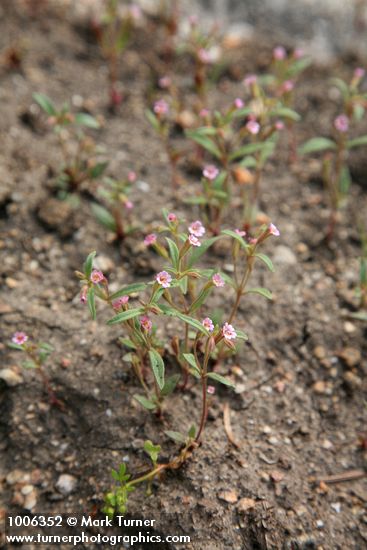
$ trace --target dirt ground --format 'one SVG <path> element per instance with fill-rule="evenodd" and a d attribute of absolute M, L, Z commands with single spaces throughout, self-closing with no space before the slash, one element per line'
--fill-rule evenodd
<path fill-rule="evenodd" d="M 198 184 L 183 164 L 181 171 L 188 184 L 180 188 L 178 198 L 172 195 L 167 159 L 143 114 L 151 84 L 150 54 L 159 47 L 156 34 L 143 30 L 125 54 L 120 76 L 127 97 L 115 116 L 106 111 L 106 68 L 97 46 L 89 39 L 85 28 L 52 10 L 31 19 L 16 2 L 1 7 L 0 46 L 2 52 L 17 42 L 25 49 L 22 67 L 11 71 L 2 60 L 0 98 L 1 159 L 0 164 L 1 282 L 3 291 L 0 303 L 2 333 L 1 366 L 12 368 L 23 380 L 12 387 L 0 384 L 1 510 L 23 513 L 26 506 L 34 513 L 92 513 L 100 508 L 104 493 L 111 487 L 110 470 L 126 460 L 132 474 L 148 466 L 142 447 L 146 438 L 161 444 L 166 458 L 178 448 L 163 435 L 162 424 L 131 398 L 138 388 L 117 342 L 118 328 L 104 325 L 111 313 L 100 305 L 97 322 L 91 321 L 87 310 L 78 300 L 78 282 L 74 274 L 91 250 L 97 250 L 101 267 L 115 286 L 138 280 L 151 280 L 161 262 L 141 245 L 142 233 L 131 237 L 120 247 L 114 245 L 92 216 L 88 196 L 76 207 L 51 201 L 50 181 L 61 160 L 56 140 L 32 106 L 34 92 L 46 93 L 59 105 L 66 100 L 83 101 L 93 115 L 105 117 L 102 129 L 93 135 L 110 160 L 108 174 L 118 176 L 134 169 L 140 178 L 132 194 L 135 216 L 147 229 L 160 220 L 163 206 L 193 221 L 199 213 L 179 200 Z M 266 247 L 277 269 L 273 275 L 258 266 L 254 274 L 254 286 L 267 286 L 275 294 L 272 303 L 256 296 L 242 303 L 237 325 L 247 331 L 251 341 L 228 363 L 238 386 L 235 391 L 219 388 L 212 400 L 205 440 L 182 470 L 171 473 L 154 486 L 153 496 L 145 497 L 143 488 L 132 493 L 129 511 L 132 517 L 155 518 L 160 533 L 190 535 L 192 542 L 183 548 L 218 550 L 292 549 L 359 550 L 367 546 L 366 477 L 337 483 L 319 483 L 329 476 L 366 468 L 366 452 L 360 442 L 366 438 L 366 325 L 349 317 L 356 308 L 354 290 L 357 283 L 360 244 L 355 220 L 366 218 L 367 206 L 364 151 L 352 157 L 352 172 L 355 182 L 331 248 L 322 240 L 328 212 L 318 175 L 319 160 L 302 159 L 288 167 L 286 139 L 267 168 L 263 183 L 262 207 L 282 233 Z M 298 141 L 328 131 L 330 119 L 337 111 L 337 102 L 329 94 L 328 77 L 347 74 L 364 61 L 347 57 L 330 67 L 308 69 L 298 87 L 297 109 L 303 117 L 296 129 Z M 211 106 L 224 106 L 244 92 L 240 79 L 247 73 L 264 69 L 274 44 L 263 37 L 231 52 L 232 69 L 227 70 L 210 98 Z M 46 366 L 65 411 L 50 406 L 35 372 L 22 370 L 20 354 L 6 347 L 15 330 L 24 330 L 34 339 L 49 342 L 55 349 Z M 200 392 L 197 386 L 183 395 L 178 392 L 167 404 L 163 429 L 186 430 L 200 414 Z M 231 410 L 231 424 L 238 448 L 229 443 L 223 426 L 223 408 L 227 403 Z M 72 475 L 73 491 L 62 493 L 59 482 L 62 474 Z M 226 308 L 230 293 L 225 288 L 211 306 Z M 229 260 L 211 253 L 209 264 L 222 266 Z M 23 487 L 31 485 L 29 500 Z M 160 548 L 182 548 L 163 543 Z"/>

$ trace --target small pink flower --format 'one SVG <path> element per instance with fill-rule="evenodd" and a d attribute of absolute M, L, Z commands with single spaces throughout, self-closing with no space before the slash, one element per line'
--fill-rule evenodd
<path fill-rule="evenodd" d="M 170 87 L 172 82 L 170 77 L 168 76 L 164 76 L 160 78 L 158 82 L 160 87 L 163 89 L 166 89 Z"/>
<path fill-rule="evenodd" d="M 204 64 L 210 64 L 212 61 L 212 56 L 211 56 L 209 51 L 203 48 L 200 48 L 197 54 L 198 55 L 198 59 Z"/>
<path fill-rule="evenodd" d="M 169 213 L 167 216 L 168 221 L 172 223 L 176 222 L 177 220 L 177 216 L 173 213 Z"/>
<path fill-rule="evenodd" d="M 136 173 L 133 171 L 129 171 L 128 174 L 127 178 L 130 183 L 134 183 L 136 181 L 137 177 Z"/>
<path fill-rule="evenodd" d="M 292 80 L 288 80 L 284 82 L 281 88 L 281 92 L 283 93 L 287 93 L 291 92 L 294 88 L 294 83 Z"/>
<path fill-rule="evenodd" d="M 158 283 L 164 288 L 166 288 L 170 287 L 170 282 L 171 284 L 172 279 L 171 275 L 165 271 L 161 271 L 163 272 L 158 273 L 155 278 Z"/>
<path fill-rule="evenodd" d="M 275 48 L 274 47 L 273 54 L 274 59 L 280 61 L 285 59 L 287 54 L 285 49 L 283 46 L 279 46 Z"/>
<path fill-rule="evenodd" d="M 283 121 L 277 121 L 276 120 L 275 125 L 276 130 L 281 131 L 283 130 L 285 126 L 284 125 Z"/>
<path fill-rule="evenodd" d="M 201 221 L 198 220 L 194 222 L 188 227 L 189 232 L 196 237 L 201 237 L 205 234 L 206 230 Z"/>
<path fill-rule="evenodd" d="M 239 229 L 235 229 L 235 233 L 242 237 L 246 236 L 246 231 L 245 231 Z"/>
<path fill-rule="evenodd" d="M 129 200 L 127 200 L 124 205 L 126 209 L 131 210 L 134 206 L 134 204 Z"/>
<path fill-rule="evenodd" d="M 236 338 L 237 336 L 236 332 L 232 325 L 227 322 L 226 322 L 222 328 L 222 333 L 223 337 L 227 340 L 231 340 Z"/>
<path fill-rule="evenodd" d="M 142 12 L 140 6 L 136 4 L 132 4 L 129 8 L 130 16 L 131 14 L 132 19 L 136 21 L 140 20 L 142 16 Z"/>
<path fill-rule="evenodd" d="M 205 108 L 204 108 L 200 110 L 199 115 L 202 118 L 206 118 L 210 113 L 209 109 Z"/>
<path fill-rule="evenodd" d="M 242 109 L 244 107 L 244 103 L 241 98 L 236 98 L 234 101 L 234 105 L 236 109 Z"/>
<path fill-rule="evenodd" d="M 86 286 L 84 286 L 81 291 L 80 296 L 80 301 L 83 305 L 84 304 L 87 302 L 87 293 L 88 287 Z"/>
<path fill-rule="evenodd" d="M 293 57 L 296 59 L 300 59 L 300 58 L 304 57 L 304 50 L 301 48 L 296 48 L 293 53 Z"/>
<path fill-rule="evenodd" d="M 336 129 L 340 132 L 344 133 L 348 131 L 349 127 L 349 119 L 346 115 L 342 114 L 341 113 L 334 121 L 334 125 Z"/>
<path fill-rule="evenodd" d="M 251 74 L 246 76 L 243 82 L 245 85 L 249 87 L 253 85 L 257 82 L 257 77 L 255 74 Z"/>
<path fill-rule="evenodd" d="M 190 15 L 188 18 L 189 22 L 192 27 L 196 26 L 198 23 L 198 16 L 196 15 Z"/>
<path fill-rule="evenodd" d="M 149 332 L 152 330 L 152 322 L 149 318 L 148 316 L 144 316 L 140 318 L 140 324 L 144 331 Z"/>
<path fill-rule="evenodd" d="M 249 120 L 246 125 L 246 127 L 249 132 L 254 135 L 258 134 L 260 130 L 260 125 L 257 121 L 253 120 Z"/>
<path fill-rule="evenodd" d="M 354 77 L 358 79 L 362 79 L 363 78 L 365 74 L 365 70 L 363 68 L 359 67 L 355 69 L 354 73 Z"/>
<path fill-rule="evenodd" d="M 102 272 L 98 270 L 93 270 L 91 274 L 90 279 L 93 284 L 97 284 L 105 280 L 105 278 Z"/>
<path fill-rule="evenodd" d="M 198 238 L 192 234 L 190 234 L 189 237 L 189 241 L 192 246 L 196 246 L 197 247 L 201 246 L 201 244 Z"/>
<path fill-rule="evenodd" d="M 215 180 L 219 173 L 219 169 L 214 165 L 206 165 L 203 170 L 203 174 L 206 179 L 213 181 L 211 180 Z"/>
<path fill-rule="evenodd" d="M 219 273 L 217 273 L 212 276 L 212 280 L 213 284 L 217 287 L 223 287 L 225 284 L 225 282 Z"/>
<path fill-rule="evenodd" d="M 202 324 L 207 331 L 212 332 L 214 329 L 214 325 L 212 320 L 208 317 L 206 317 L 202 322 Z"/>
<path fill-rule="evenodd" d="M 169 106 L 167 102 L 163 99 L 160 99 L 154 103 L 153 110 L 157 115 L 164 115 L 168 113 L 169 111 Z"/>
<path fill-rule="evenodd" d="M 250 238 L 249 241 L 249 243 L 253 245 L 257 244 L 258 240 L 257 238 Z"/>
<path fill-rule="evenodd" d="M 12 337 L 12 342 L 16 344 L 21 345 L 25 343 L 28 339 L 28 337 L 26 333 L 22 332 L 15 332 L 13 336 Z"/>
<path fill-rule="evenodd" d="M 129 296 L 125 295 L 123 296 L 122 296 L 113 302 L 113 304 L 112 304 L 114 309 L 120 309 L 122 306 L 127 304 L 129 300 Z"/>
<path fill-rule="evenodd" d="M 207 393 L 211 395 L 215 394 L 215 387 L 211 385 L 210 384 L 207 388 Z"/>
<path fill-rule="evenodd" d="M 152 233 L 153 234 L 148 234 L 144 239 L 144 243 L 146 246 L 150 246 L 154 244 L 157 240 L 157 238 L 156 234 Z"/>
<path fill-rule="evenodd" d="M 280 234 L 280 233 L 277 227 L 272 223 L 270 223 L 268 229 L 271 235 L 275 236 L 279 236 Z"/>

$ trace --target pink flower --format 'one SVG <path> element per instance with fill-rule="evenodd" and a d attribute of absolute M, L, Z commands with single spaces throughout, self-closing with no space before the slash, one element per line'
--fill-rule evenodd
<path fill-rule="evenodd" d="M 215 394 L 215 387 L 211 385 L 210 384 L 207 388 L 207 393 L 211 395 Z"/>
<path fill-rule="evenodd" d="M 149 318 L 148 316 L 142 316 L 140 319 L 140 324 L 143 329 L 147 332 L 150 332 L 152 328 L 152 322 Z"/>
<path fill-rule="evenodd" d="M 284 82 L 281 88 L 282 93 L 288 93 L 292 91 L 294 87 L 294 83 L 292 80 L 288 80 Z"/>
<path fill-rule="evenodd" d="M 257 238 L 250 238 L 249 241 L 249 243 L 253 245 L 257 244 L 258 240 Z"/>
<path fill-rule="evenodd" d="M 164 288 L 166 288 L 170 287 L 170 284 L 172 280 L 172 276 L 165 271 L 161 271 L 163 272 L 158 273 L 155 278 L 158 283 Z"/>
<path fill-rule="evenodd" d="M 215 180 L 219 173 L 219 169 L 214 165 L 206 165 L 203 170 L 203 174 L 206 179 L 213 181 L 211 180 Z"/>
<path fill-rule="evenodd" d="M 231 340 L 236 338 L 237 336 L 236 332 L 232 325 L 227 322 L 226 322 L 222 328 L 222 333 L 223 337 L 227 340 Z"/>
<path fill-rule="evenodd" d="M 172 82 L 170 77 L 168 76 L 164 76 L 160 78 L 158 82 L 160 87 L 163 89 L 169 88 Z"/>
<path fill-rule="evenodd" d="M 279 236 L 280 234 L 280 233 L 277 227 L 272 223 L 270 223 L 268 229 L 271 235 L 275 236 Z"/>
<path fill-rule="evenodd" d="M 190 15 L 188 18 L 189 22 L 192 27 L 196 26 L 198 23 L 198 16 L 196 15 Z"/>
<path fill-rule="evenodd" d="M 217 287 L 222 287 L 226 284 L 225 283 L 223 279 L 219 273 L 217 273 L 212 276 L 212 280 L 213 284 Z"/>
<path fill-rule="evenodd" d="M 163 99 L 160 99 L 154 103 L 153 110 L 157 115 L 164 115 L 168 113 L 169 111 L 169 106 L 167 102 Z"/>
<path fill-rule="evenodd" d="M 304 50 L 301 48 L 296 48 L 293 53 L 293 57 L 296 59 L 300 59 L 300 58 L 304 57 Z"/>
<path fill-rule="evenodd" d="M 105 278 L 102 272 L 98 270 L 93 270 L 91 274 L 90 279 L 93 284 L 97 284 L 105 280 Z"/>
<path fill-rule="evenodd" d="M 344 133 L 348 131 L 349 127 L 349 119 L 346 115 L 342 114 L 341 113 L 334 121 L 334 125 L 336 129 L 340 132 Z"/>
<path fill-rule="evenodd" d="M 253 85 L 257 82 L 257 77 L 255 74 L 251 74 L 246 76 L 243 82 L 245 85 L 249 87 Z"/>
<path fill-rule="evenodd" d="M 132 4 L 129 8 L 129 11 L 132 18 L 133 19 L 136 21 L 140 20 L 142 16 L 142 12 L 140 6 L 136 4 Z"/>
<path fill-rule="evenodd" d="M 204 64 L 209 64 L 212 62 L 212 58 L 209 51 L 203 48 L 200 48 L 197 55 L 198 55 L 198 59 Z"/>
<path fill-rule="evenodd" d="M 280 131 L 284 129 L 284 125 L 283 121 L 279 121 L 281 120 L 275 122 L 275 126 L 276 130 Z"/>
<path fill-rule="evenodd" d="M 130 183 L 134 183 L 136 181 L 137 177 L 136 173 L 133 171 L 129 171 L 128 174 L 127 178 Z"/>
<path fill-rule="evenodd" d="M 12 342 L 16 344 L 21 345 L 25 343 L 28 339 L 28 337 L 26 333 L 22 332 L 15 332 L 13 336 L 12 337 Z"/>
<path fill-rule="evenodd" d="M 113 302 L 113 304 L 112 304 L 114 309 L 120 309 L 122 306 L 127 304 L 129 300 L 129 296 L 125 295 L 123 296 L 122 296 Z"/>
<path fill-rule="evenodd" d="M 359 67 L 355 69 L 354 73 L 354 77 L 358 79 L 362 79 L 363 78 L 365 74 L 365 70 L 363 68 Z"/>
<path fill-rule="evenodd" d="M 274 59 L 280 61 L 280 60 L 284 60 L 286 57 L 286 51 L 284 47 L 283 46 L 279 46 L 275 48 L 274 47 L 273 54 Z"/>
<path fill-rule="evenodd" d="M 205 118 L 210 114 L 210 113 L 209 109 L 205 108 L 204 108 L 200 110 L 199 115 L 200 117 Z"/>
<path fill-rule="evenodd" d="M 87 302 L 87 293 L 88 287 L 86 286 L 84 286 L 81 291 L 80 296 L 80 302 L 84 304 Z"/>
<path fill-rule="evenodd" d="M 235 229 L 235 233 L 242 237 L 246 236 L 246 231 L 245 231 L 239 229 Z"/>
<path fill-rule="evenodd" d="M 172 223 L 177 221 L 177 216 L 173 213 L 169 213 L 167 216 L 168 221 Z"/>
<path fill-rule="evenodd" d="M 195 236 L 191 234 L 189 236 L 189 241 L 192 246 L 196 246 L 197 247 L 201 246 L 201 244 L 198 238 Z"/>
<path fill-rule="evenodd" d="M 201 237 L 205 234 L 206 230 L 201 221 L 198 220 L 194 222 L 188 227 L 189 232 L 196 237 Z"/>
<path fill-rule="evenodd" d="M 247 130 L 252 134 L 255 135 L 259 133 L 260 129 L 260 124 L 254 120 L 249 120 L 246 125 Z"/>
<path fill-rule="evenodd" d="M 152 233 L 153 234 L 148 234 L 144 239 L 144 243 L 146 246 L 150 246 L 154 244 L 157 240 L 157 238 L 156 234 Z"/>
<path fill-rule="evenodd" d="M 214 325 L 212 321 L 209 317 L 206 317 L 202 322 L 202 324 L 207 331 L 212 332 L 214 329 Z"/>
<path fill-rule="evenodd" d="M 129 210 L 131 210 L 134 206 L 134 204 L 129 200 L 127 200 L 124 205 L 125 205 L 125 208 Z"/>
<path fill-rule="evenodd" d="M 237 108 L 235 109 L 240 109 L 244 107 L 244 103 L 241 98 L 236 98 L 234 101 L 234 106 Z"/>

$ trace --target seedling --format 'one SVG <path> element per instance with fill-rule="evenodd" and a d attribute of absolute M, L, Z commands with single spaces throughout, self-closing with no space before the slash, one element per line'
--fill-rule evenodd
<path fill-rule="evenodd" d="M 300 147 L 300 154 L 324 153 L 323 160 L 322 177 L 325 189 L 327 193 L 330 210 L 329 224 L 326 235 L 327 241 L 331 240 L 334 235 L 338 210 L 345 204 L 350 186 L 352 181 L 348 165 L 349 153 L 355 148 L 367 145 L 367 134 L 352 139 L 350 135 L 353 124 L 357 124 L 364 117 L 367 98 L 367 94 L 360 91 L 361 82 L 365 73 L 363 69 L 357 67 L 349 84 L 338 78 L 334 78 L 332 83 L 339 89 L 343 102 L 340 114 L 334 119 L 332 131 L 334 137 L 320 137 L 312 138 Z"/>
<path fill-rule="evenodd" d="M 95 159 L 98 154 L 98 150 L 92 138 L 88 136 L 84 133 L 84 128 L 96 129 L 100 129 L 100 124 L 94 117 L 87 113 L 81 112 L 75 114 L 71 113 L 69 105 L 65 103 L 62 108 L 58 110 L 52 100 L 42 94 L 34 93 L 33 97 L 38 104 L 48 117 L 47 122 L 52 128 L 58 139 L 60 148 L 64 162 L 57 180 L 57 184 L 61 191 L 61 196 L 65 198 L 68 192 L 73 192 L 80 191 L 83 184 L 97 179 L 103 174 L 108 162 L 100 162 Z"/>
<path fill-rule="evenodd" d="M 98 189 L 98 193 L 107 205 L 107 208 L 97 203 L 92 204 L 92 209 L 95 216 L 99 223 L 114 234 L 116 239 L 121 241 L 135 230 L 131 218 L 131 212 L 134 206 L 129 199 L 129 194 L 133 184 L 136 180 L 136 172 L 130 171 L 125 179 L 120 180 L 116 180 L 112 178 L 104 178 L 103 183 Z"/>
<path fill-rule="evenodd" d="M 41 343 L 34 343 L 30 341 L 28 336 L 25 332 L 19 331 L 14 333 L 12 340 L 8 345 L 11 348 L 23 352 L 27 358 L 22 364 L 23 367 L 27 369 L 35 369 L 41 378 L 49 397 L 50 403 L 52 405 L 58 406 L 60 408 L 64 407 L 63 403 L 58 399 L 45 372 L 44 366 L 48 358 L 53 351 L 53 347 L 47 343 L 39 342 Z"/>

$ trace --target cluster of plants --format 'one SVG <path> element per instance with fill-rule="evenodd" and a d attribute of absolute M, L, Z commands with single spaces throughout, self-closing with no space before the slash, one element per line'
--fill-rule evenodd
<path fill-rule="evenodd" d="M 48 96 L 38 93 L 34 95 L 57 139 L 62 159 L 55 182 L 58 197 L 63 200 L 86 195 L 92 198 L 91 209 L 98 221 L 120 241 L 138 230 L 145 235 L 143 243 L 160 257 L 161 269 L 150 282 L 134 282 L 113 292 L 105 274 L 94 266 L 95 251 L 88 255 L 82 270 L 75 273 L 81 284 L 80 301 L 88 306 L 92 319 L 96 319 L 100 302 L 112 311 L 108 324 L 121 327 L 120 343 L 124 350 L 123 362 L 130 365 L 141 388 L 134 398 L 140 405 L 161 419 L 171 396 L 200 384 L 201 406 L 192 425 L 164 432 L 180 446 L 177 453 L 170 461 L 160 461 L 161 445 L 145 441 L 144 448 L 151 461 L 151 468 L 140 477 L 131 477 L 125 463 L 112 473 L 117 485 L 106 497 L 104 512 L 110 516 L 126 511 L 129 494 L 141 483 L 147 483 L 149 493 L 153 481 L 165 471 L 178 469 L 202 442 L 208 414 L 209 398 L 215 391 L 215 382 L 232 388 L 232 379 L 224 373 L 227 359 L 237 351 L 238 342 L 247 339 L 238 315 L 241 302 L 249 293 L 272 299 L 269 289 L 249 286 L 255 265 L 260 262 L 273 272 L 272 260 L 263 252 L 264 242 L 280 233 L 260 209 L 263 175 L 270 158 L 275 155 L 281 132 L 288 134 L 289 161 L 293 162 L 297 155 L 323 154 L 322 175 L 330 207 L 330 219 L 326 234 L 329 240 L 334 237 L 338 210 L 346 199 L 351 182 L 348 160 L 350 151 L 367 143 L 367 135 L 356 136 L 355 127 L 364 118 L 367 96 L 362 90 L 363 69 L 356 69 L 350 82 L 334 79 L 342 100 L 339 113 L 333 122 L 330 137 L 313 137 L 297 149 L 294 126 L 302 119 L 294 108 L 298 76 L 310 65 L 310 59 L 299 50 L 289 51 L 280 46 L 274 49 L 268 72 L 262 75 L 247 75 L 243 82 L 243 94 L 220 110 L 211 106 L 208 91 L 213 87 L 220 68 L 219 32 L 216 27 L 205 33 L 195 18 L 191 18 L 185 40 L 178 33 L 178 3 L 162 2 L 161 22 L 163 29 L 164 72 L 158 77 L 158 89 L 144 113 L 160 141 L 169 161 L 174 192 L 180 187 L 182 200 L 200 212 L 200 220 L 189 222 L 168 211 L 163 212 L 164 221 L 148 234 L 132 218 L 133 204 L 129 197 L 137 178 L 135 172 L 126 170 L 123 176 L 108 176 L 108 154 L 92 139 L 104 120 L 84 111 L 75 113 L 66 102 L 60 109 Z M 109 104 L 116 111 L 124 97 L 118 80 L 123 54 L 143 14 L 133 5 L 121 10 L 118 0 L 105 0 L 105 10 L 100 19 L 92 21 L 92 28 L 108 66 Z M 31 343 L 24 332 L 16 332 L 10 345 L 27 356 L 24 367 L 35 369 L 41 376 L 51 403 L 62 407 L 45 373 L 44 364 L 52 350 L 46 343 Z M 221 240 L 225 240 L 234 270 L 229 275 L 223 267 L 203 268 L 202 261 Z M 189 59 L 192 81 L 190 100 L 176 82 L 173 60 L 180 55 Z M 367 307 L 367 240 L 363 237 L 363 252 L 360 263 L 359 299 L 362 308 Z M 198 173 L 196 191 L 192 194 L 179 166 L 182 162 L 190 162 Z M 223 301 L 221 287 L 225 287 L 226 318 L 211 310 L 212 294 Z M 168 317 L 173 320 L 174 333 L 159 332 Z M 177 147 L 174 135 L 178 124 L 181 128 L 181 146 Z M 238 228 L 228 227 L 234 212 L 238 213 Z"/>

